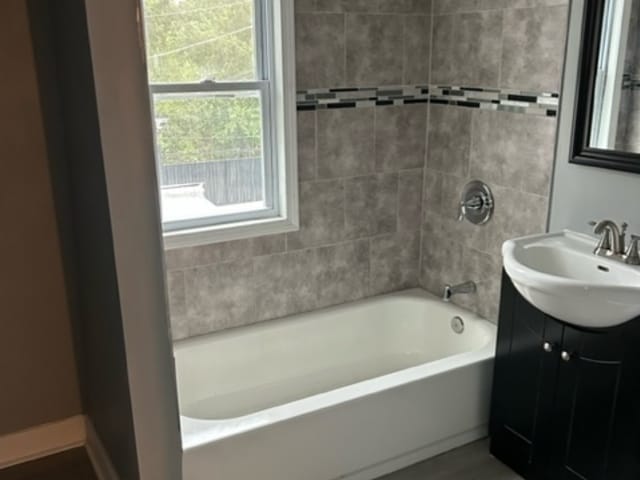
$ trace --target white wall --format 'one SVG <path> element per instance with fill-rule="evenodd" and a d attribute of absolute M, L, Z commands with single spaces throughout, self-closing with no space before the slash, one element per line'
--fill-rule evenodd
<path fill-rule="evenodd" d="M 640 234 L 640 174 L 621 172 L 573 164 L 569 163 L 572 121 L 576 92 L 582 17 L 584 9 L 585 0 L 574 0 L 572 3 L 560 119 L 550 214 L 549 231 L 555 231 L 566 228 L 591 234 L 591 228 L 587 225 L 588 221 L 608 218 L 619 222 L 626 221 L 630 224 L 629 231 Z"/>
<path fill-rule="evenodd" d="M 152 125 L 141 29 L 137 21 L 140 17 L 137 0 L 88 0 L 86 4 L 104 167 L 113 238 L 114 256 L 123 326 L 140 480 L 177 480 L 181 478 L 181 450 L 176 385 L 166 306 L 160 220 L 153 146 Z"/>

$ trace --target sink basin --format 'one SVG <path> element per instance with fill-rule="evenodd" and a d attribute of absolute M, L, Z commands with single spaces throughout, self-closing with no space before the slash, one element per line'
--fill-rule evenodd
<path fill-rule="evenodd" d="M 545 313 L 560 320 L 582 327 L 603 328 L 621 324 L 640 315 L 640 267 L 627 265 L 617 260 L 593 255 L 597 240 L 589 236 L 569 231 L 564 232 L 530 236 L 506 241 L 502 248 L 504 267 L 517 290 L 531 303 Z"/>

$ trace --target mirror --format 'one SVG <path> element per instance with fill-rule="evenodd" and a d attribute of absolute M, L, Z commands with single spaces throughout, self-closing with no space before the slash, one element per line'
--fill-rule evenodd
<path fill-rule="evenodd" d="M 581 60 L 574 125 L 573 151 L 571 157 L 571 162 L 640 173 L 640 0 L 587 0 L 583 25 Z"/>

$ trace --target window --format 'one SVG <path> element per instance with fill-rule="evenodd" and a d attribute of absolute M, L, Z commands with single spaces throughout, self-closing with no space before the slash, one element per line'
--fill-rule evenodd
<path fill-rule="evenodd" d="M 295 127 L 295 89 L 293 53 L 293 0 L 144 0 L 147 64 L 155 125 L 156 154 L 164 235 L 167 247 L 193 245 L 297 229 L 297 201 Z"/>

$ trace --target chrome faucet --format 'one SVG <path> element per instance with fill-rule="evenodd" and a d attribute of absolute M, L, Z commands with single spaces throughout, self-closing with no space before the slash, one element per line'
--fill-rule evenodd
<path fill-rule="evenodd" d="M 443 298 L 444 302 L 449 302 L 452 296 L 459 294 L 465 294 L 476 293 L 477 289 L 475 282 L 471 281 L 465 282 L 454 286 L 446 284 L 444 289 Z"/>
<path fill-rule="evenodd" d="M 640 252 L 639 247 L 640 237 L 631 234 L 631 241 L 628 247 L 625 247 L 626 243 L 626 232 L 628 225 L 625 221 L 619 228 L 616 223 L 611 220 L 603 220 L 599 222 L 592 221 L 588 224 L 594 227 L 594 233 L 601 236 L 600 240 L 597 246 L 594 250 L 595 255 L 615 258 L 629 265 L 640 265 Z"/>
<path fill-rule="evenodd" d="M 620 256 L 624 254 L 625 250 L 625 239 L 626 229 L 628 225 L 624 222 L 620 228 L 613 220 L 603 220 L 599 222 L 590 222 L 590 225 L 594 227 L 594 233 L 601 236 L 600 242 L 594 251 L 594 254 L 601 256 Z"/>

